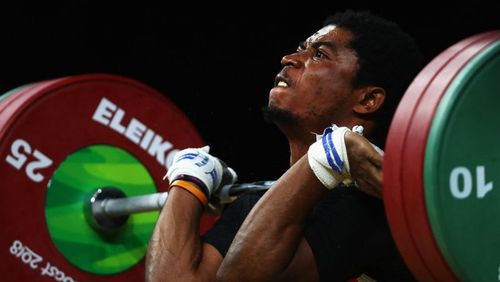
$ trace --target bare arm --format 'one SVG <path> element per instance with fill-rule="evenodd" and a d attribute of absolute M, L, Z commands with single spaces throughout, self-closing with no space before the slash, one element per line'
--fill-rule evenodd
<path fill-rule="evenodd" d="M 313 258 L 310 248 L 303 238 L 303 231 L 306 217 L 315 205 L 328 191 L 316 177 L 310 168 L 306 155 L 302 158 L 287 171 L 264 196 L 257 204 L 246 219 L 235 238 L 218 273 L 219 280 L 228 281 L 274 281 L 288 272 L 295 272 L 293 268 L 306 269 L 302 264 L 294 262 L 310 263 Z M 356 179 L 366 190 L 371 191 L 381 186 L 381 166 L 374 167 L 381 158 L 375 156 L 376 152 L 364 138 L 356 134 L 350 132 L 346 135 L 356 135 L 345 138 L 352 171 L 357 169 L 364 170 L 356 175 L 361 179 Z M 314 264 L 313 270 L 309 281 L 317 280 L 317 272 Z M 370 157 L 373 161 L 367 161 L 365 157 Z M 297 258 L 304 255 L 308 258 Z M 356 157 L 351 158 L 354 153 Z"/>
<path fill-rule="evenodd" d="M 173 187 L 170 191 L 165 205 L 162 210 L 149 243 L 146 261 L 146 281 L 214 281 L 217 270 L 222 260 L 220 253 L 213 247 L 207 244 L 203 244 L 199 235 L 199 223 L 203 211 L 202 206 L 198 200 L 188 192 L 183 189 Z"/>
<path fill-rule="evenodd" d="M 216 158 L 209 154 L 209 145 L 201 148 L 187 148 L 176 153 L 166 175 L 171 186 L 167 200 L 160 214 L 149 243 L 146 261 L 146 281 L 214 281 L 216 272 L 222 260 L 221 254 L 211 245 L 202 243 L 199 233 L 199 226 L 202 213 L 214 189 L 222 184 L 226 169 L 228 173 L 227 183 L 236 181 L 236 173 Z"/>
<path fill-rule="evenodd" d="M 292 261 L 297 260 L 307 263 L 313 259 L 310 249 L 302 237 L 304 224 L 307 215 L 314 205 L 327 191 L 317 179 L 310 169 L 306 157 L 302 157 L 297 163 L 288 170 L 260 200 L 252 210 L 242 225 L 235 238 L 218 273 L 219 280 L 226 281 L 277 281 L 281 275 L 286 275 L 285 271 L 295 271 L 288 267 Z M 309 253 L 309 259 L 294 258 L 300 244 L 306 250 L 301 253 Z M 298 269 L 306 270 L 301 265 L 295 264 Z M 317 275 L 315 272 L 310 275 Z"/>

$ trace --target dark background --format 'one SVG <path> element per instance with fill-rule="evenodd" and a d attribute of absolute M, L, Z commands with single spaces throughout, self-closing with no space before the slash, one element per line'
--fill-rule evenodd
<path fill-rule="evenodd" d="M 78 1 L 69 1 L 58 3 L 43 1 L 4 3 L 0 5 L 0 18 L 2 78 L 0 82 L 0 94 L 23 84 L 65 76 L 86 73 L 109 73 L 126 76 L 140 81 L 163 93 L 182 109 L 199 131 L 214 153 L 238 171 L 242 182 L 276 178 L 288 167 L 288 144 L 276 127 L 263 121 L 259 110 L 267 103 L 267 97 L 275 76 L 280 69 L 280 57 L 296 49 L 298 43 L 320 28 L 323 20 L 330 13 L 348 8 L 368 9 L 398 23 L 416 38 L 428 61 L 458 41 L 473 34 L 500 28 L 500 15 L 492 5 L 474 1 L 465 6 L 457 3 L 452 6 L 436 7 L 432 5 L 407 1 L 398 5 L 347 5 L 337 1 L 322 1 L 278 2 L 259 4 L 249 1 L 224 4 L 164 1 L 157 3 L 121 1 L 116 3 L 103 0 L 99 3 Z"/>

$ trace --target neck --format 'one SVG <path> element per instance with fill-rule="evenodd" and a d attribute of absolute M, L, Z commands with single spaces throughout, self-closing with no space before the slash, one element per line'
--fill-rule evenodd
<path fill-rule="evenodd" d="M 296 163 L 300 158 L 306 154 L 309 148 L 309 147 L 316 139 L 315 135 L 311 132 L 308 136 L 296 137 L 288 137 L 289 146 L 290 150 L 290 166 Z"/>
<path fill-rule="evenodd" d="M 290 147 L 290 166 L 291 166 L 297 162 L 300 158 L 306 154 L 309 147 L 302 144 L 299 144 L 292 142 L 289 143 Z"/>

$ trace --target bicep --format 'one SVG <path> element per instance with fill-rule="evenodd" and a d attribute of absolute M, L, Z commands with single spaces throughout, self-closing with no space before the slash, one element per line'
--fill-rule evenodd
<path fill-rule="evenodd" d="M 295 255 L 286 269 L 280 276 L 279 281 L 305 281 L 310 282 L 315 281 L 319 281 L 319 276 L 314 256 L 311 248 L 305 239 L 302 239 L 297 248 Z"/>
<path fill-rule="evenodd" d="M 216 273 L 222 262 L 223 258 L 222 256 L 216 248 L 210 244 L 206 243 L 203 243 L 202 248 L 203 255 L 202 256 L 201 262 L 199 266 L 198 271 L 200 275 L 199 277 L 204 277 L 203 281 L 216 281 Z"/>

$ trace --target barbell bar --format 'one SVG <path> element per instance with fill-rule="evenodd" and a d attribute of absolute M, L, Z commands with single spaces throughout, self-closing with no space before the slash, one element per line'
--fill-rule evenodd
<path fill-rule="evenodd" d="M 89 206 L 91 224 L 96 227 L 99 231 L 110 232 L 116 232 L 126 223 L 129 215 L 137 213 L 161 210 L 166 201 L 168 196 L 168 192 L 156 193 L 131 197 L 126 197 L 126 195 L 118 189 L 113 187 L 105 187 L 107 188 L 98 189 L 89 202 Z M 239 183 L 223 185 L 212 198 L 214 198 L 211 208 L 216 209 L 221 205 L 227 204 L 232 202 L 239 196 L 247 192 L 265 191 L 273 185 L 275 181 L 267 180 L 269 181 L 260 181 L 248 183 Z"/>

